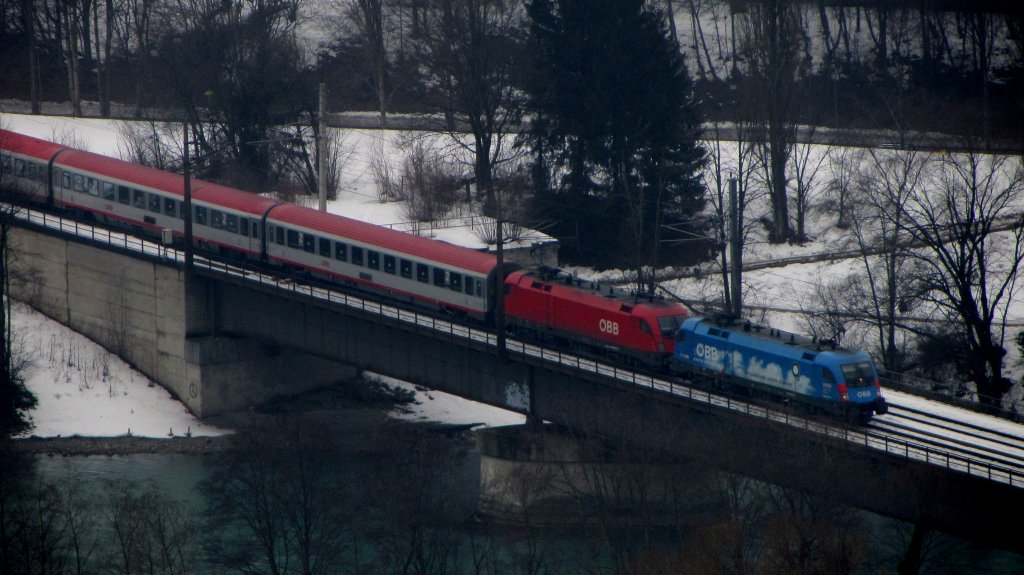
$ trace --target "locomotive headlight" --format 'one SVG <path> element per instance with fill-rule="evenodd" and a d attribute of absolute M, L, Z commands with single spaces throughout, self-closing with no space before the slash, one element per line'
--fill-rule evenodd
<path fill-rule="evenodd" d="M 849 397 L 848 388 L 846 384 L 838 384 L 837 388 L 841 401 L 849 401 Z"/>

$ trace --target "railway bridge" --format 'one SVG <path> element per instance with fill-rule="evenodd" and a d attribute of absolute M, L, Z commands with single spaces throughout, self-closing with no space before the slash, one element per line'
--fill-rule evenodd
<path fill-rule="evenodd" d="M 1024 477 L 1000 475 L 991 468 L 953 466 L 939 454 L 923 457 L 906 446 L 860 431 L 829 427 L 668 381 L 512 340 L 504 357 L 497 357 L 493 333 L 383 305 L 353 295 L 277 277 L 258 270 L 197 257 L 192 272 L 184 268 L 184 255 L 163 245 L 27 210 L 10 234 L 23 280 L 12 285 L 12 292 L 47 315 L 106 346 L 173 393 L 200 417 L 239 409 L 343 378 L 360 368 L 515 411 L 591 435 L 623 439 L 641 447 L 715 468 L 825 496 L 888 517 L 913 522 L 924 518 L 941 531 L 1024 554 L 1024 541 L 1011 526 L 1024 516 Z"/>

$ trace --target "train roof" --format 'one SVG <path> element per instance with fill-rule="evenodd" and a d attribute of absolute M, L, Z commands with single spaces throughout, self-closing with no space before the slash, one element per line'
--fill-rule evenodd
<path fill-rule="evenodd" d="M 281 204 L 272 210 L 267 220 L 295 225 L 365 244 L 454 267 L 487 275 L 493 270 L 497 263 L 494 255 L 441 241 L 427 238 L 350 218 L 336 214 L 327 213 L 297 205 Z"/>
<path fill-rule="evenodd" d="M 0 149 L 6 150 L 16 153 L 34 157 L 42 160 L 49 161 L 58 151 L 66 149 L 66 146 L 7 130 L 0 129 Z"/>
<path fill-rule="evenodd" d="M 551 288 L 546 290 L 555 298 L 585 301 L 593 308 L 614 312 L 625 311 L 639 315 L 652 312 L 656 315 L 688 315 L 688 310 L 682 305 L 659 298 L 650 298 L 633 294 L 627 290 L 610 286 L 602 286 L 594 282 L 580 280 L 563 274 L 552 277 L 545 273 L 539 273 L 533 270 L 518 270 L 508 275 L 506 282 L 532 288 L 535 281 Z M 623 305 L 631 309 L 623 311 Z"/>
<path fill-rule="evenodd" d="M 716 318 L 696 316 L 685 320 L 680 329 L 738 341 L 745 345 L 755 347 L 771 348 L 776 352 L 786 356 L 799 357 L 810 354 L 829 352 L 836 357 L 855 357 L 859 359 L 868 357 L 865 352 L 841 347 L 834 340 L 813 338 L 734 318 Z"/>
<path fill-rule="evenodd" d="M 56 164 L 87 171 L 134 185 L 160 190 L 184 198 L 184 175 L 136 164 L 86 151 L 69 149 L 57 157 Z M 193 201 L 197 201 L 217 203 L 226 208 L 260 216 L 278 202 L 252 193 L 195 178 L 191 178 L 190 183 Z"/>

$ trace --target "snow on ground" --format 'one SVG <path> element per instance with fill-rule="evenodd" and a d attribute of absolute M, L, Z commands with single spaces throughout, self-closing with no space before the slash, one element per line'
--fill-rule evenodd
<path fill-rule="evenodd" d="M 115 355 L 87 338 L 52 320 L 21 302 L 12 302 L 12 330 L 15 335 L 14 345 L 29 362 L 26 383 L 37 399 L 39 405 L 29 413 L 34 427 L 24 435 L 43 437 L 65 437 L 73 435 L 107 437 L 130 435 L 148 437 L 180 436 L 190 433 L 194 436 L 220 435 L 229 432 L 205 424 L 196 418 L 166 390 L 132 368 Z"/>

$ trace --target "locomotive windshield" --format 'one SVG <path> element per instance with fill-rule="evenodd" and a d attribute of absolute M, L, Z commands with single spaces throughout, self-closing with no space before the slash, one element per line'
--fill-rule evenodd
<path fill-rule="evenodd" d="M 680 326 L 687 317 L 686 315 L 680 314 L 679 315 L 665 316 L 658 317 L 658 323 L 662 337 L 669 338 L 674 338 Z"/>
<path fill-rule="evenodd" d="M 845 381 L 848 387 L 866 387 L 874 385 L 874 376 L 871 363 L 867 362 L 862 362 L 858 363 L 841 365 L 841 367 Z"/>

